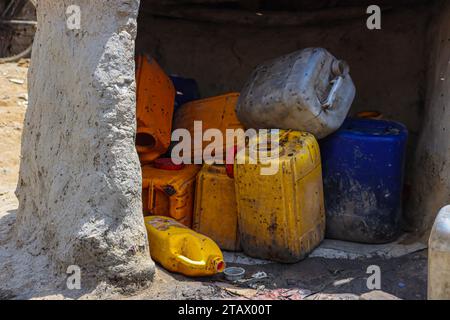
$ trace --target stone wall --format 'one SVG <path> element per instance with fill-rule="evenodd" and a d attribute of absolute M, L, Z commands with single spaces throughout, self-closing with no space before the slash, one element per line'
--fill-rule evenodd
<path fill-rule="evenodd" d="M 429 49 L 429 57 L 427 67 L 427 92 L 425 104 L 425 115 L 413 167 L 414 171 L 411 200 L 407 206 L 407 220 L 415 230 L 424 231 L 427 235 L 440 208 L 450 203 L 450 4 L 446 1 L 441 1 L 434 13 L 435 18 L 429 31 L 428 41 Z"/>

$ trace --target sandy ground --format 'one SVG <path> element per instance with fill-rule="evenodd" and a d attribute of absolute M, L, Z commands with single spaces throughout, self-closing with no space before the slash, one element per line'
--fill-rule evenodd
<path fill-rule="evenodd" d="M 229 264 L 244 267 L 247 273 L 245 282 L 233 283 L 226 281 L 221 274 L 210 278 L 191 279 L 178 275 L 170 274 L 158 266 L 153 285 L 149 288 L 131 296 L 108 286 L 98 288 L 94 291 L 83 291 L 77 292 L 64 290 L 61 283 L 54 288 L 47 288 L 45 279 L 41 279 L 39 285 L 28 281 L 27 277 L 17 277 L 16 286 L 21 290 L 5 289 L 1 283 L 2 277 L 15 278 L 21 271 L 20 266 L 24 253 L 9 250 L 7 246 L 1 245 L 7 243 L 11 228 L 14 224 L 17 202 L 14 193 L 18 177 L 20 154 L 20 142 L 24 116 L 27 105 L 27 86 L 26 79 L 28 60 L 17 64 L 0 64 L 0 263 L 9 263 L 8 273 L 0 275 L 0 299 L 28 298 L 43 299 L 80 298 L 85 299 L 110 298 L 127 299 L 278 299 L 286 300 L 301 299 L 359 299 L 370 291 L 367 287 L 367 268 L 373 264 L 381 268 L 381 289 L 392 296 L 385 294 L 381 298 L 426 299 L 427 251 L 423 250 L 394 259 L 386 259 L 378 258 L 349 260 L 343 259 L 310 258 L 296 264 L 284 265 L 280 264 L 246 265 Z M 251 276 L 261 272 L 266 276 L 261 279 L 255 279 Z M 46 261 L 35 259 L 37 264 L 41 264 L 45 269 Z"/>
<path fill-rule="evenodd" d="M 0 67 L 0 212 L 5 211 L 1 209 L 15 207 L 17 203 L 14 192 L 18 178 L 18 173 L 20 157 L 20 143 L 23 121 L 28 101 L 27 90 L 27 82 L 28 60 L 23 60 L 18 64 L 1 64 Z"/>

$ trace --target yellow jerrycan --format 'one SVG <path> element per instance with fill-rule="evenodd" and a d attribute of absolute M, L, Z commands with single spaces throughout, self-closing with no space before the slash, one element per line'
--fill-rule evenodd
<path fill-rule="evenodd" d="M 142 182 L 143 192 L 143 203 L 144 215 L 168 216 L 189 227 L 192 227 L 192 222 L 194 207 L 194 198 L 196 177 L 201 167 L 197 165 L 175 165 L 167 158 L 156 159 L 152 165 L 143 166 L 142 170 L 143 184 Z"/>
<path fill-rule="evenodd" d="M 261 145 L 257 134 L 248 141 L 248 145 L 237 153 L 234 168 L 241 245 L 245 253 L 254 257 L 286 263 L 295 263 L 306 257 L 324 239 L 325 219 L 321 161 L 319 146 L 313 135 L 301 132 L 277 130 L 269 133 L 275 141 L 275 145 L 269 143 L 267 147 Z M 268 155 L 261 154 L 261 151 L 269 151 Z M 272 169 L 267 171 L 261 170 L 269 166 Z M 264 155 L 264 161 L 257 155 Z M 278 150 L 278 156 L 275 151 Z"/>
<path fill-rule="evenodd" d="M 237 209 L 234 180 L 227 176 L 225 165 L 211 165 L 205 164 L 197 177 L 195 197 L 195 203 L 193 229 L 198 232 L 211 238 L 218 244 L 221 249 L 231 251 L 239 251 L 240 247 L 238 229 L 238 224 Z"/>
<path fill-rule="evenodd" d="M 137 69 L 136 73 L 137 83 L 136 95 L 137 97 L 137 108 L 136 112 L 137 120 L 136 148 L 142 163 L 148 163 L 156 159 L 167 151 L 171 141 L 172 118 L 173 118 L 175 98 L 175 89 L 171 80 L 164 72 L 154 59 L 144 55 L 137 56 Z"/>
<path fill-rule="evenodd" d="M 145 224 L 148 234 L 151 257 L 169 271 L 183 274 L 183 275 L 195 277 L 200 276 L 210 276 L 222 272 L 225 268 L 225 264 L 221 250 L 213 240 L 190 229 L 171 218 L 158 216 L 145 217 Z"/>

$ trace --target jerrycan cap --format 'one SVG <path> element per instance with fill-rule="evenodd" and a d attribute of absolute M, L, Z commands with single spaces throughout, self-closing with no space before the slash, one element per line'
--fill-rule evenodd
<path fill-rule="evenodd" d="M 178 164 L 178 165 L 174 163 L 173 162 L 170 158 L 159 158 L 154 161 L 154 167 L 158 169 L 164 170 L 175 171 L 181 170 L 186 166 L 183 164 Z"/>
<path fill-rule="evenodd" d="M 221 273 L 225 270 L 226 264 L 222 258 L 219 257 L 215 257 L 212 262 L 216 272 Z"/>

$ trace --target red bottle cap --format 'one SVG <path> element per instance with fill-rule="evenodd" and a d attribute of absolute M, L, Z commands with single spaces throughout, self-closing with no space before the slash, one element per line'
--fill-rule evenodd
<path fill-rule="evenodd" d="M 186 166 L 183 164 L 174 164 L 170 158 L 161 158 L 154 161 L 154 167 L 158 169 L 165 170 L 176 171 L 181 170 Z"/>

